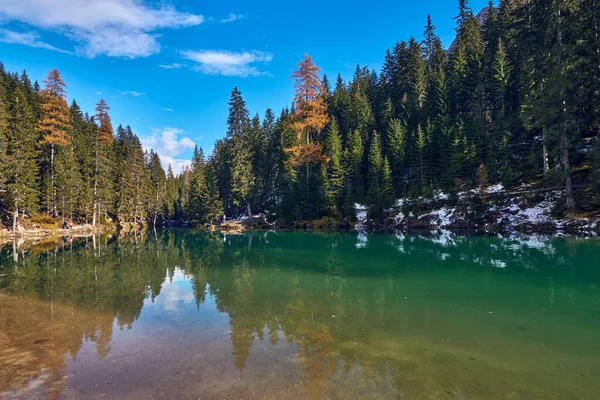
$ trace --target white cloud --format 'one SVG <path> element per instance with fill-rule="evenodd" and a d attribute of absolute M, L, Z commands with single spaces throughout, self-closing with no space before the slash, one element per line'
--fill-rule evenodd
<path fill-rule="evenodd" d="M 177 157 L 184 153 L 193 149 L 196 144 L 188 137 L 183 135 L 184 133 L 181 129 L 170 127 L 166 127 L 161 129 L 157 129 L 153 128 L 151 136 L 140 136 L 141 142 L 145 150 L 153 149 L 158 154 L 161 159 L 165 171 L 170 163 L 175 173 L 180 173 L 185 166 L 191 165 L 191 157 L 186 159 Z"/>
<path fill-rule="evenodd" d="M 71 52 L 61 49 L 39 40 L 39 34 L 32 32 L 17 32 L 4 29 L 0 29 L 0 42 L 12 44 L 20 44 L 36 48 L 42 48 L 63 53 L 68 54 L 72 54 Z"/>
<path fill-rule="evenodd" d="M 132 91 L 125 91 L 120 94 L 125 95 L 127 95 L 136 97 L 145 96 L 146 96 L 146 93 L 142 92 Z"/>
<path fill-rule="evenodd" d="M 250 76 L 264 75 L 267 73 L 259 71 L 256 67 L 250 64 L 259 63 L 269 63 L 273 58 L 273 54 L 258 51 L 246 52 L 234 52 L 214 50 L 204 50 L 200 51 L 185 51 L 181 52 L 183 57 L 197 63 L 193 68 L 206 74 L 214 75 L 237 76 L 243 77 Z"/>
<path fill-rule="evenodd" d="M 224 23 L 234 22 L 235 21 L 244 18 L 244 15 L 230 13 L 228 17 L 223 19 L 219 20 L 219 22 Z"/>
<path fill-rule="evenodd" d="M 78 52 L 88 58 L 94 58 L 99 55 L 105 55 L 115 57 L 122 57 L 129 58 L 144 57 L 160 52 L 160 46 L 156 39 L 156 35 L 138 31 L 122 32 L 118 29 L 108 28 L 105 31 L 92 33 L 84 32 L 80 33 L 78 37 L 73 36 L 76 41 L 79 38 L 83 39 L 84 44 L 76 47 Z"/>
<path fill-rule="evenodd" d="M 189 27 L 201 24 L 204 20 L 203 16 L 177 11 L 171 6 L 154 7 L 141 0 L 1 0 L 0 5 L 0 17 L 8 21 L 19 21 L 40 28 L 62 32 L 71 39 L 79 43 L 78 51 L 85 56 L 90 58 L 101 55 L 132 58 L 149 56 L 161 50 L 157 38 L 159 29 Z"/>
<path fill-rule="evenodd" d="M 163 64 L 159 65 L 160 68 L 167 69 L 176 69 L 184 67 L 184 65 L 176 63 L 172 64 L 165 65 Z"/>
<path fill-rule="evenodd" d="M 161 110 L 171 112 L 175 111 L 171 108 L 165 107 L 161 107 Z"/>
<path fill-rule="evenodd" d="M 188 159 L 179 158 L 175 158 L 167 156 L 161 156 L 159 153 L 164 170 L 167 171 L 170 164 L 172 169 L 175 176 L 181 173 L 187 168 L 191 168 L 192 160 L 191 162 L 191 157 Z"/>
<path fill-rule="evenodd" d="M 96 93 L 97 95 L 101 95 L 104 94 L 100 91 L 97 91 Z"/>

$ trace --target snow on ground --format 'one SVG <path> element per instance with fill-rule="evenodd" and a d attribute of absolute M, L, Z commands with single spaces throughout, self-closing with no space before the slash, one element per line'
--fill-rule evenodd
<path fill-rule="evenodd" d="M 485 192 L 489 194 L 495 193 L 499 193 L 504 191 L 504 186 L 501 184 L 496 184 L 498 185 L 489 186 L 489 187 L 485 189 Z"/>
<path fill-rule="evenodd" d="M 455 211 L 454 209 L 447 209 L 444 205 L 441 209 L 435 210 L 429 214 L 437 218 L 438 224 L 438 226 L 442 228 L 447 226 L 451 224 L 452 222 L 452 217 Z"/>
<path fill-rule="evenodd" d="M 520 215 L 529 220 L 539 222 L 548 220 L 552 205 L 549 201 L 544 201 L 533 207 L 528 208 L 521 212 Z"/>
<path fill-rule="evenodd" d="M 367 214 L 368 208 L 364 205 L 360 205 L 362 204 L 355 203 L 354 205 L 356 212 L 356 218 L 357 222 L 356 227 L 357 230 L 362 231 L 365 229 L 365 224 L 367 220 Z"/>
<path fill-rule="evenodd" d="M 450 198 L 449 194 L 447 194 L 441 191 L 436 191 L 433 195 L 433 200 L 436 201 L 444 201 L 449 199 Z"/>
<path fill-rule="evenodd" d="M 459 193 L 459 197 L 466 199 L 482 193 L 499 195 L 482 199 L 485 210 L 476 223 L 480 223 L 482 219 L 495 226 L 488 228 L 493 231 L 499 229 L 506 231 L 526 229 L 526 230 L 545 229 L 542 225 L 549 224 L 556 234 L 560 234 L 566 231 L 573 232 L 575 228 L 582 233 L 591 234 L 600 227 L 600 220 L 582 218 L 572 221 L 555 218 L 552 214 L 554 206 L 563 200 L 565 194 L 561 191 L 540 192 L 530 191 L 524 192 L 520 189 L 528 189 L 528 185 L 522 185 L 517 192 L 508 192 L 501 183 L 482 189 L 474 189 Z M 387 210 L 393 220 L 396 229 L 404 229 L 410 226 L 413 220 L 430 221 L 429 229 L 434 231 L 438 230 L 449 229 L 454 226 L 463 226 L 465 221 L 473 223 L 472 203 L 461 201 L 455 208 L 450 203 L 451 196 L 441 191 L 435 191 L 431 197 L 415 199 L 399 199 L 391 209 Z M 366 205 L 355 204 L 358 230 L 365 231 L 368 224 L 368 209 Z M 489 221 L 493 215 L 495 220 Z M 479 229 L 486 229 L 482 225 Z"/>

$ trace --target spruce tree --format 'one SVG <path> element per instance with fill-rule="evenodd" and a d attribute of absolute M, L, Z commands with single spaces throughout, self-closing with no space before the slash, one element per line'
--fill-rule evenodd
<path fill-rule="evenodd" d="M 95 130 L 94 157 L 93 205 L 92 225 L 96 228 L 97 220 L 104 209 L 106 215 L 112 198 L 113 192 L 110 182 L 109 171 L 110 167 L 109 165 L 110 147 L 113 142 L 113 129 L 110 117 L 108 113 L 110 108 L 103 98 L 96 105 L 95 121 L 98 125 Z M 122 203 L 129 200 L 123 199 Z"/>
<path fill-rule="evenodd" d="M 157 220 L 166 216 L 162 213 L 166 192 L 166 177 L 164 169 L 163 169 L 159 155 L 155 152 L 151 150 L 149 163 L 147 168 L 154 193 L 152 197 L 152 216 L 153 226 L 156 226 Z"/>
<path fill-rule="evenodd" d="M 376 220 L 380 220 L 383 216 L 383 211 L 384 207 L 383 200 L 382 182 L 383 172 L 383 160 L 379 136 L 377 132 L 373 132 L 368 157 L 368 190 L 369 218 Z"/>
<path fill-rule="evenodd" d="M 229 104 L 228 130 L 227 134 L 228 144 L 231 149 L 230 174 L 231 174 L 231 189 L 233 204 L 238 208 L 245 204 L 247 208 L 248 217 L 252 217 L 252 213 L 250 203 L 252 191 L 255 183 L 255 177 L 253 172 L 252 163 L 253 156 L 249 138 L 249 125 L 248 112 L 240 91 L 236 86 L 232 92 Z"/>
<path fill-rule="evenodd" d="M 327 179 L 329 187 L 328 194 L 328 198 L 330 206 L 336 206 L 340 198 L 344 177 L 344 173 L 342 163 L 342 142 L 337 121 L 334 116 L 332 118 L 327 131 L 326 148 L 326 153 L 328 157 L 327 170 Z"/>
<path fill-rule="evenodd" d="M 390 161 L 390 166 L 392 170 L 392 174 L 395 191 L 399 195 L 401 192 L 403 187 L 406 139 L 406 130 L 403 124 L 400 120 L 394 118 L 389 121 L 388 125 L 387 134 L 388 152 L 387 156 Z"/>
<path fill-rule="evenodd" d="M 207 204 L 206 204 L 208 189 L 206 179 L 206 172 L 205 159 L 203 150 L 196 145 L 192 159 L 191 172 L 189 182 L 187 207 L 186 214 L 189 219 L 198 222 L 204 222 L 207 211 Z"/>
<path fill-rule="evenodd" d="M 5 156 L 4 160 L 6 167 L 3 173 L 7 190 L 9 205 L 13 211 L 13 230 L 17 229 L 17 220 L 20 210 L 34 211 L 38 196 L 36 184 L 37 166 L 36 167 L 35 118 L 33 112 L 27 101 L 24 91 L 19 86 L 10 95 L 8 107 L 8 124 Z"/>

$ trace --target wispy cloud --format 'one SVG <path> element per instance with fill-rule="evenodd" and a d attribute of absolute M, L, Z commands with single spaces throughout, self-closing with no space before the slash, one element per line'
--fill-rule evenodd
<path fill-rule="evenodd" d="M 122 95 L 138 97 L 142 96 L 146 96 L 146 93 L 142 92 L 134 91 L 124 91 L 121 93 Z"/>
<path fill-rule="evenodd" d="M 266 64 L 273 60 L 273 55 L 269 53 L 257 51 L 245 52 L 233 52 L 217 50 L 202 50 L 200 51 L 185 51 L 181 52 L 181 56 L 196 63 L 192 68 L 206 74 L 214 75 L 235 76 L 245 77 L 250 76 L 266 75 L 268 72 L 259 71 L 256 66 L 252 65 L 258 63 Z"/>
<path fill-rule="evenodd" d="M 165 107 L 161 107 L 161 110 L 171 112 L 175 111 L 171 108 Z"/>
<path fill-rule="evenodd" d="M 171 6 L 152 7 L 148 3 L 137 0 L 10 0 L 2 0 L 0 4 L 0 18 L 9 21 L 16 21 L 40 28 L 60 32 L 78 44 L 77 49 L 78 53 L 90 58 L 102 55 L 131 58 L 138 57 L 145 57 L 160 51 L 160 45 L 157 40 L 161 29 L 196 26 L 204 22 L 204 16 L 177 11 Z M 27 44 L 34 47 L 42 47 L 54 50 L 60 50 L 37 40 L 30 40 Z"/>
<path fill-rule="evenodd" d="M 230 13 L 227 17 L 219 20 L 219 22 L 223 23 L 227 23 L 236 21 L 241 19 L 245 17 L 245 16 L 240 14 L 236 14 Z"/>
<path fill-rule="evenodd" d="M 67 54 L 72 54 L 71 52 L 61 49 L 49 44 L 39 40 L 39 34 L 32 32 L 18 32 L 5 29 L 0 29 L 0 42 L 12 44 L 20 44 L 36 48 L 42 48 Z"/>
<path fill-rule="evenodd" d="M 160 157 L 165 170 L 170 163 L 174 172 L 178 173 L 191 164 L 190 158 L 185 158 L 179 157 L 184 153 L 193 149 L 196 145 L 194 141 L 184 134 L 182 129 L 171 127 L 167 127 L 159 129 L 153 128 L 150 136 L 140 136 L 141 142 L 145 150 L 153 149 Z"/>
<path fill-rule="evenodd" d="M 96 93 L 97 95 L 101 95 L 104 94 L 100 91 L 97 91 Z"/>
<path fill-rule="evenodd" d="M 184 65 L 176 63 L 172 64 L 166 64 L 168 65 L 163 64 L 159 65 L 160 68 L 167 69 L 178 69 L 184 67 Z"/>

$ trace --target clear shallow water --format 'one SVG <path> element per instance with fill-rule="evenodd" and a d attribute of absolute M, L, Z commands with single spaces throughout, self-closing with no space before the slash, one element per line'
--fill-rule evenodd
<path fill-rule="evenodd" d="M 428 238 L 381 235 L 368 236 L 291 233 L 258 233 L 230 236 L 172 229 L 149 237 L 98 238 L 38 246 L 14 256 L 12 244 L 0 251 L 0 392 L 7 398 L 136 398 L 351 399 L 598 399 L 600 391 L 600 241 L 591 239 L 490 238 L 445 236 Z"/>

